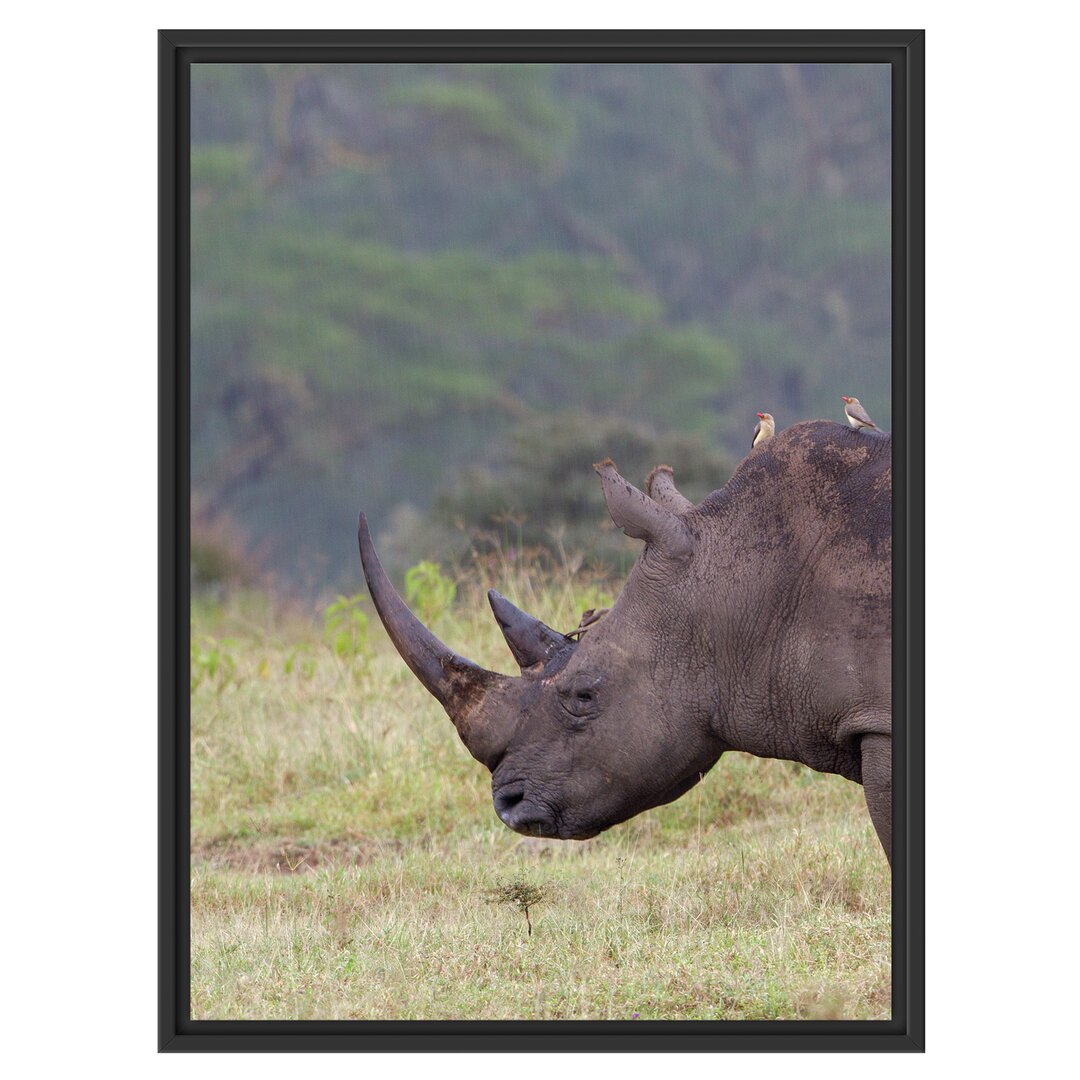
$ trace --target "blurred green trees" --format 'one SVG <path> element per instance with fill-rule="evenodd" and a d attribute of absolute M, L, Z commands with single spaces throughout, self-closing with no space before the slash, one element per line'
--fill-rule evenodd
<path fill-rule="evenodd" d="M 697 496 L 723 483 L 746 444 L 758 408 L 774 412 L 781 426 L 811 415 L 837 415 L 836 395 L 855 392 L 887 426 L 889 413 L 889 79 L 886 67 L 758 65 L 196 65 L 192 78 L 192 462 L 194 549 L 226 532 L 285 587 L 319 590 L 356 583 L 354 515 L 362 506 L 375 528 L 409 548 L 411 538 L 439 549 L 385 554 L 398 567 L 449 553 L 465 530 L 515 515 L 529 543 L 546 544 L 561 526 L 568 543 L 600 555 L 607 548 L 591 462 L 610 455 L 636 480 L 662 456 Z"/>

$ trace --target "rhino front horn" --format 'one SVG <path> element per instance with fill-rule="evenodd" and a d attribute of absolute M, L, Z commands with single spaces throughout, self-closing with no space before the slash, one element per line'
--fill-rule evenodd
<path fill-rule="evenodd" d="M 504 637 L 519 666 L 524 670 L 539 663 L 546 664 L 558 654 L 573 649 L 575 645 L 570 639 L 518 608 L 492 588 L 488 593 L 489 602 Z"/>
<path fill-rule="evenodd" d="M 630 537 L 643 540 L 661 554 L 669 558 L 679 560 L 690 556 L 694 546 L 693 536 L 685 523 L 670 510 L 665 508 L 624 479 L 618 472 L 613 461 L 609 458 L 593 466 L 600 478 L 605 502 L 612 520 Z"/>
<path fill-rule="evenodd" d="M 381 621 L 399 654 L 427 690 L 443 705 L 469 750 L 482 761 L 490 753 L 490 739 L 482 729 L 487 726 L 478 714 L 484 697 L 494 687 L 506 681 L 506 677 L 480 667 L 449 649 L 416 618 L 394 589 L 383 569 L 373 546 L 365 516 L 359 516 L 358 537 L 362 565 L 370 594 Z"/>

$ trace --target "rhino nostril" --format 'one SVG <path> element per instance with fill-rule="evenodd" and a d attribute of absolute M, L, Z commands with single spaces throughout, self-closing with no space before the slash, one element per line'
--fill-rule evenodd
<path fill-rule="evenodd" d="M 502 817 L 523 800 L 524 796 L 524 784 L 504 786 L 494 797 L 495 812 Z"/>

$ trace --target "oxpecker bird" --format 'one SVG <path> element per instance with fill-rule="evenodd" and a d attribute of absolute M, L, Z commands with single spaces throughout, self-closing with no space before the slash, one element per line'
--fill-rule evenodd
<path fill-rule="evenodd" d="M 564 636 L 571 638 L 577 637 L 579 640 L 582 635 L 590 629 L 604 616 L 611 610 L 607 607 L 598 609 L 588 609 L 583 612 L 577 628 Z"/>
<path fill-rule="evenodd" d="M 857 398 L 840 395 L 845 405 L 844 411 L 850 425 L 855 429 L 869 428 L 877 430 L 876 426 Z"/>
<path fill-rule="evenodd" d="M 759 421 L 754 430 L 751 448 L 755 447 L 761 442 L 772 437 L 775 433 L 775 422 L 773 416 L 768 413 L 757 412 L 757 416 Z"/>

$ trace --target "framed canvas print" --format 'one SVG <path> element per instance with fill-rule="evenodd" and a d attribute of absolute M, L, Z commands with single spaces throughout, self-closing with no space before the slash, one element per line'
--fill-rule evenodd
<path fill-rule="evenodd" d="M 160 1047 L 170 1050 L 917 1050 L 922 1048 L 922 274 L 922 33 L 917 31 L 411 32 L 164 31 L 160 34 L 161 204 Z"/>

